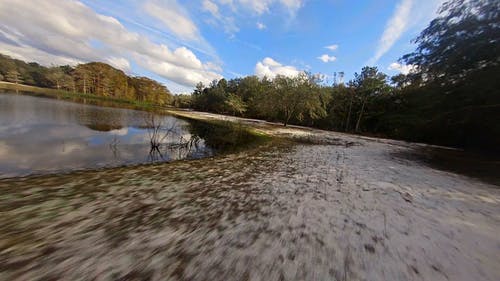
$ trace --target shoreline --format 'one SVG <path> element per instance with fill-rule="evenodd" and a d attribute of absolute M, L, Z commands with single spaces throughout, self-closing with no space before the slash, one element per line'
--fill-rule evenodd
<path fill-rule="evenodd" d="M 296 139 L 298 138 L 297 134 L 305 135 L 303 132 L 310 132 L 309 136 L 316 136 L 320 134 L 330 133 L 342 137 L 346 137 L 352 139 L 362 139 L 402 145 L 414 145 L 462 151 L 466 151 L 458 148 L 395 139 L 380 137 L 373 137 L 360 134 L 356 134 L 326 130 L 310 127 L 291 125 L 284 126 L 280 123 L 267 121 L 258 119 L 253 119 L 213 113 L 196 111 L 187 109 L 159 106 L 153 104 L 130 100 L 116 99 L 109 97 L 72 92 L 54 89 L 37 87 L 21 84 L 16 84 L 4 81 L 0 81 L 0 90 L 20 91 L 24 94 L 48 98 L 54 98 L 66 100 L 71 102 L 82 103 L 80 99 L 87 99 L 94 100 L 98 102 L 108 102 L 108 104 L 95 104 L 99 106 L 141 110 L 146 111 L 156 111 L 159 113 L 165 113 L 181 117 L 202 121 L 208 121 L 212 120 L 221 121 L 229 121 L 243 124 L 256 130 L 269 133 L 276 136 L 291 136 Z M 295 135 L 292 133 L 296 128 Z M 303 131 L 298 134 L 297 131 Z"/>
<path fill-rule="evenodd" d="M 424 143 L 381 137 L 369 136 L 361 134 L 347 133 L 289 124 L 285 127 L 282 123 L 272 122 L 264 120 L 239 117 L 235 116 L 219 114 L 165 106 L 161 106 L 132 100 L 117 99 L 109 97 L 79 93 L 75 93 L 67 91 L 48 88 L 44 88 L 26 85 L 0 81 L 0 90 L 21 91 L 22 94 L 48 98 L 53 98 L 65 100 L 71 102 L 81 103 L 86 104 L 82 100 L 88 99 L 97 103 L 90 103 L 98 106 L 131 109 L 146 111 L 152 111 L 200 121 L 230 121 L 234 123 L 240 123 L 258 132 L 269 134 L 270 136 L 291 137 L 292 139 L 314 143 L 329 142 L 327 137 L 325 141 L 324 135 L 328 134 L 351 139 L 358 139 L 392 144 L 404 146 L 415 146 L 467 152 L 474 154 L 482 155 L 482 151 L 468 150 L 461 148 Z M 303 136 L 314 137 L 319 137 L 319 140 L 304 140 Z"/>
<path fill-rule="evenodd" d="M 22 84 L 18 84 L 2 81 L 0 81 L 0 90 L 7 91 L 15 91 L 20 94 L 46 98 L 62 99 L 70 102 L 83 103 L 82 100 L 88 100 L 103 103 L 101 106 L 108 107 L 113 107 L 129 109 L 135 109 L 149 111 L 153 110 L 158 106 L 151 103 L 132 100 L 119 99 L 111 97 L 102 96 L 91 94 L 77 93 L 69 91 L 49 88 L 44 88 Z"/>
<path fill-rule="evenodd" d="M 172 115 L 202 121 L 208 121 L 212 120 L 221 121 L 228 121 L 236 123 L 240 123 L 261 132 L 278 137 L 287 137 L 293 140 L 301 141 L 312 144 L 331 143 L 336 144 L 335 140 L 342 138 L 352 141 L 357 140 L 372 141 L 389 144 L 407 147 L 415 146 L 424 147 L 436 148 L 449 150 L 464 151 L 463 149 L 445 146 L 401 140 L 379 137 L 373 137 L 356 134 L 326 130 L 311 127 L 307 127 L 296 125 L 289 125 L 285 126 L 281 123 L 265 121 L 264 120 L 238 117 L 213 113 L 190 110 L 164 109 L 165 112 Z M 310 138 L 318 138 L 316 139 L 308 139 Z"/>
<path fill-rule="evenodd" d="M 406 156 L 418 161 L 439 169 L 467 175 L 500 185 L 500 178 L 494 170 L 500 168 L 500 164 L 493 155 L 489 157 L 481 154 L 472 153 L 460 149 L 421 143 L 416 143 L 398 140 L 370 137 L 365 136 L 292 125 L 284 126 L 282 124 L 255 119 L 250 119 L 204 112 L 171 108 L 159 108 L 154 112 L 207 123 L 216 123 L 227 122 L 241 125 L 252 134 L 278 139 L 283 139 L 301 144 L 320 145 L 338 145 L 349 146 L 369 142 L 374 142 L 396 147 L 406 148 L 413 151 Z M 134 167 L 148 164 L 142 164 L 100 168 L 97 170 L 115 169 L 121 167 Z M 23 175 L 23 177 L 35 177 L 47 175 L 58 175 L 58 173 L 42 174 Z M 68 171 L 60 174 L 70 174 L 78 171 Z M 144 108 L 135 108 L 135 110 L 149 111 Z M 128 108 L 122 104 L 118 104 L 119 108 Z M 83 103 L 80 101 L 70 100 L 70 102 Z M 84 171 L 92 171 L 95 169 L 84 169 Z M 117 107 L 115 103 L 108 107 Z M 20 177 L 9 177 L 4 179 L 11 179 Z M 473 171 L 466 166 L 474 167 Z M 99 106 L 101 104 L 93 104 Z"/>
<path fill-rule="evenodd" d="M 138 279 L 165 280 L 240 280 L 244 279 L 275 280 L 283 273 L 286 280 L 343 280 L 343 275 L 348 280 L 498 280 L 500 271 L 496 265 L 500 260 L 496 250 L 499 241 L 500 221 L 500 189 L 493 185 L 453 173 L 437 170 L 396 154 L 411 151 L 409 147 L 359 139 L 355 145 L 295 142 L 291 145 L 278 144 L 216 157 L 146 166 L 129 167 L 16 180 L 0 180 L 1 197 L 0 208 L 5 216 L 0 231 L 0 251 L 3 257 L 0 264 L 0 280 L 41 280 L 48 279 L 73 280 L 112 279 L 118 276 L 134 276 Z M 278 135 L 286 134 L 279 128 L 267 128 Z"/>
<path fill-rule="evenodd" d="M 272 138 L 268 143 L 254 148 L 206 158 L 162 163 L 0 180 L 0 210 L 3 215 L 0 230 L 0 280 L 114 280 L 119 278 L 145 280 L 280 280 L 333 280 L 498 280 L 500 273 L 497 246 L 500 242 L 500 184 L 493 184 L 457 173 L 435 168 L 420 161 L 413 154 L 428 146 L 397 141 L 368 138 L 326 131 L 198 112 L 169 110 L 171 114 L 204 122 L 232 122 Z"/>
<path fill-rule="evenodd" d="M 209 123 L 214 123 L 227 122 L 244 126 L 250 133 L 277 139 L 284 139 L 298 143 L 314 145 L 341 145 L 348 146 L 366 142 L 374 142 L 412 150 L 415 153 L 408 153 L 408 157 L 439 169 L 467 175 L 500 185 L 500 177 L 495 175 L 495 169 L 500 168 L 500 164 L 494 156 L 484 155 L 479 153 L 466 151 L 461 149 L 422 143 L 417 143 L 399 140 L 380 138 L 318 129 L 293 125 L 284 126 L 280 123 L 269 122 L 263 120 L 244 118 L 219 114 L 172 108 L 161 107 L 153 111 L 159 114 L 166 114 L 187 119 Z M 464 159 L 468 159 L 472 160 L 470 166 L 474 166 L 476 171 L 470 171 L 467 166 L 460 164 L 456 167 L 453 167 L 457 161 L 462 163 Z M 131 109 L 124 104 L 119 104 L 113 103 L 103 106 Z M 42 94 L 21 93 L 23 94 L 48 98 L 59 98 L 56 96 L 45 96 Z M 136 110 L 149 111 L 153 109 L 143 108 L 131 108 Z M 106 167 L 98 169 L 115 169 L 123 166 Z M 133 167 L 149 164 L 138 164 L 136 165 L 124 165 L 124 167 Z M 48 175 L 46 174 L 39 174 L 35 175 L 27 175 L 27 177 L 38 176 Z M 444 162 L 434 166 L 435 158 L 439 162 Z M 64 174 L 78 172 L 77 170 L 64 172 Z M 67 100 L 71 102 L 82 103 L 81 101 Z M 102 106 L 104 105 L 98 103 L 92 105 Z M 57 175 L 57 173 L 49 173 L 49 175 Z M 84 171 L 94 170 L 92 169 L 86 169 Z M 447 154 L 445 158 L 441 156 Z M 2 84 L 0 81 L 0 88 Z M 157 164 L 162 164 L 167 162 Z"/>

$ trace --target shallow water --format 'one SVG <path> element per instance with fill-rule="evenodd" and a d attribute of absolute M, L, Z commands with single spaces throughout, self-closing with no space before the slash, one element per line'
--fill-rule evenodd
<path fill-rule="evenodd" d="M 34 177 L 0 179 L 0 211 L 2 218 L 0 229 L 0 280 L 291 280 L 500 280 L 498 245 L 500 245 L 500 190 L 497 186 L 451 172 L 435 168 L 427 162 L 439 163 L 469 161 L 458 154 L 445 157 L 433 150 L 421 151 L 422 146 L 387 140 L 358 138 L 332 132 L 316 131 L 314 137 L 303 130 L 279 127 L 268 131 L 278 136 L 298 136 L 302 144 L 276 138 L 258 148 L 194 161 L 181 161 L 159 165 L 144 165 Z M 189 132 L 203 139 L 206 146 L 214 150 L 242 145 L 238 139 L 251 140 L 244 132 L 227 126 L 211 127 L 202 122 L 189 123 Z"/>
<path fill-rule="evenodd" d="M 393 153 L 406 151 L 410 148 L 369 141 L 360 141 L 355 145 L 302 145 L 270 143 L 261 147 L 219 157 L 155 165 L 148 165 L 15 179 L 0 179 L 0 211 L 2 218 L 0 229 L 0 280 L 241 280 L 492 280 L 500 280 L 498 246 L 500 242 L 500 189 L 473 179 L 433 169 L 419 162 L 393 157 Z"/>
<path fill-rule="evenodd" d="M 160 162 L 181 159 L 199 158 L 212 155 L 216 152 L 197 136 L 193 140 L 193 129 L 188 121 L 169 116 L 160 115 L 134 110 L 103 107 L 68 102 L 59 100 L 15 94 L 0 94 L 0 178 L 34 174 L 53 173 L 83 169 L 88 169 L 154 162 Z M 159 133 L 162 144 L 159 150 L 151 150 L 150 142 L 154 125 L 163 127 Z"/>

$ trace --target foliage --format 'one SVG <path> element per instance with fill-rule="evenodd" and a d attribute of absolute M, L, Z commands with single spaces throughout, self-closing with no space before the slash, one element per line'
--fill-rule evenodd
<path fill-rule="evenodd" d="M 358 132 L 416 141 L 500 152 L 500 101 L 500 65 L 500 26 L 499 22 L 500 2 L 492 0 L 458 0 L 445 3 L 440 10 L 440 14 L 415 40 L 418 48 L 412 53 L 405 56 L 400 60 L 412 66 L 410 73 L 397 75 L 389 79 L 375 67 L 364 67 L 352 80 L 345 84 L 323 85 L 310 76 L 288 77 L 278 76 L 272 80 L 258 78 L 254 76 L 229 80 L 222 83 L 215 81 L 208 88 L 200 84 L 194 94 L 193 105 L 197 109 L 264 119 L 311 126 L 339 131 Z M 224 107 L 235 95 L 247 105 L 246 111 L 237 113 Z"/>
<path fill-rule="evenodd" d="M 357 109 L 357 119 L 355 127 L 356 132 L 360 131 L 363 119 L 366 118 L 367 111 L 373 115 L 378 112 L 375 110 L 369 110 L 374 104 L 378 100 L 382 98 L 390 92 L 390 88 L 387 82 L 387 75 L 378 71 L 377 67 L 364 67 L 360 74 L 355 73 L 355 79 L 349 83 L 355 90 L 354 101 L 354 105 Z"/>
<path fill-rule="evenodd" d="M 273 79 L 251 76 L 226 80 L 213 81 L 208 85 L 198 84 L 191 95 L 171 96 L 167 88 L 145 77 L 128 77 L 122 72 L 102 63 L 92 63 L 76 66 L 44 67 L 34 63 L 27 63 L 0 55 L 0 76 L 9 81 L 92 94 L 112 98 L 124 98 L 192 108 L 199 110 L 281 122 L 285 125 L 290 124 L 304 125 L 333 130 L 378 135 L 402 139 L 469 148 L 495 150 L 500 153 L 500 104 L 500 17 L 500 2 L 496 0 L 457 0 L 447 2 L 441 7 L 439 16 L 413 41 L 418 45 L 415 51 L 402 57 L 400 61 L 411 66 L 412 71 L 407 74 L 399 74 L 390 78 L 375 67 L 365 67 L 347 83 L 323 84 L 311 75 L 304 73 L 294 77 L 277 76 Z"/>
<path fill-rule="evenodd" d="M 179 108 L 192 108 L 192 96 L 187 94 L 177 94 L 179 95 L 174 95 L 172 98 L 172 106 Z"/>
<path fill-rule="evenodd" d="M 285 127 L 292 119 L 301 122 L 306 119 L 315 120 L 325 116 L 326 112 L 321 103 L 319 96 L 319 87 L 316 81 L 310 76 L 302 73 L 301 75 L 294 77 L 277 76 L 273 81 L 273 89 L 271 99 L 276 106 L 275 110 L 269 112 L 276 114 L 276 117 L 283 122 Z"/>
<path fill-rule="evenodd" d="M 243 101 L 241 97 L 235 94 L 230 93 L 224 103 L 225 103 L 226 110 L 224 111 L 230 112 L 234 115 L 241 115 L 246 111 L 247 107 L 245 103 Z"/>
<path fill-rule="evenodd" d="M 201 121 L 191 120 L 188 128 L 191 135 L 197 138 L 203 139 L 206 145 L 220 153 L 229 152 L 235 152 L 244 149 L 253 147 L 268 141 L 270 139 L 265 135 L 259 134 L 246 127 L 241 124 L 228 121 Z"/>
<path fill-rule="evenodd" d="M 470 72 L 485 68 L 498 67 L 500 60 L 500 2 L 496 0 L 457 0 L 445 2 L 440 10 L 440 15 L 429 24 L 414 41 L 418 46 L 415 52 L 406 55 L 401 59 L 408 64 L 417 65 L 422 75 L 428 80 L 438 79 L 448 83 L 466 79 Z"/>
<path fill-rule="evenodd" d="M 74 67 L 70 66 L 56 66 L 48 67 L 42 66 L 36 63 L 28 63 L 0 54 L 0 77 L 8 82 L 17 83 L 22 83 L 27 85 L 68 91 L 76 93 L 88 94 L 117 99 L 133 100 L 143 102 L 151 102 L 159 105 L 170 104 L 172 101 L 172 96 L 168 89 L 163 85 L 155 81 L 145 77 L 129 77 L 122 71 L 114 68 L 107 64 L 98 62 L 94 62 L 78 65 Z"/>
<path fill-rule="evenodd" d="M 31 95 L 67 100 L 70 100 L 76 102 L 90 104 L 98 106 L 115 107 L 126 108 L 149 111 L 156 109 L 159 105 L 149 102 L 140 101 L 109 97 L 91 94 L 86 94 L 59 89 L 45 88 L 20 84 L 0 82 L 0 91 L 6 90 L 9 91 L 21 91 Z"/>
<path fill-rule="evenodd" d="M 9 70 L 5 75 L 6 81 L 17 84 L 19 84 L 23 82 L 22 76 L 21 75 L 18 71 L 14 70 Z"/>
<path fill-rule="evenodd" d="M 172 96 L 169 90 L 163 85 L 153 80 L 146 77 L 128 77 L 125 87 L 132 87 L 133 91 L 135 91 L 135 99 L 142 101 L 151 101 L 161 105 L 170 104 L 172 101 Z"/>
<path fill-rule="evenodd" d="M 279 76 L 271 80 L 266 78 L 262 79 L 252 76 L 220 82 L 215 81 L 208 88 L 200 84 L 194 94 L 193 105 L 196 109 L 277 121 L 341 131 L 356 132 L 431 143 L 500 152 L 500 101 L 500 65 L 500 26 L 499 22 L 500 2 L 492 0 L 458 0 L 445 3 L 440 10 L 440 14 L 415 40 L 417 47 L 413 53 L 404 56 L 401 61 L 412 66 L 410 73 L 397 75 L 389 79 L 375 67 L 364 67 L 352 80 L 345 84 L 323 85 L 310 76 L 288 77 Z M 247 107 L 245 112 L 230 111 L 227 106 L 236 95 Z"/>
<path fill-rule="evenodd" d="M 413 85 L 402 90 L 406 101 L 405 109 L 398 112 L 400 116 L 411 115 L 417 119 L 412 129 L 419 134 L 413 137 L 423 141 L 447 145 L 487 149 L 500 150 L 500 123 L 494 120 L 500 120 L 500 83 L 498 79 L 500 75 L 500 16 L 500 2 L 495 0 L 458 0 L 445 3 L 440 10 L 440 15 L 414 40 L 418 45 L 415 52 L 403 56 L 402 61 L 408 64 L 418 65 L 417 72 L 411 75 Z"/>
<path fill-rule="evenodd" d="M 280 120 L 286 126 L 290 121 L 299 122 L 307 120 L 316 120 L 326 115 L 326 111 L 322 105 L 320 97 L 320 88 L 317 82 L 310 75 L 303 74 L 296 77 L 277 76 L 274 80 L 260 79 L 254 76 L 247 77 L 240 79 L 213 81 L 209 87 L 205 87 L 201 84 L 198 85 L 193 94 L 193 107 L 199 110 L 209 111 L 249 117 L 263 118 L 271 120 Z"/>

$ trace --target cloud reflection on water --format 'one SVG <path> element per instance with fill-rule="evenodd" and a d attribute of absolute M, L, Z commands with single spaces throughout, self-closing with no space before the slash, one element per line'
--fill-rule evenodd
<path fill-rule="evenodd" d="M 112 166 L 146 163 L 152 160 L 159 161 L 167 161 L 188 158 L 197 158 L 212 154 L 212 150 L 204 145 L 203 141 L 199 142 L 197 147 L 184 147 L 180 146 L 175 149 L 164 149 L 161 157 L 150 157 L 150 145 L 145 112 L 124 109 L 108 108 L 71 103 L 55 100 L 9 94 L 0 94 L 0 178 L 32 174 L 47 173 Z M 161 116 L 162 123 L 170 125 L 175 124 L 175 131 L 167 137 L 163 142 L 170 144 L 178 143 L 180 138 L 189 139 L 191 136 L 188 130 L 189 123 L 171 116 Z"/>

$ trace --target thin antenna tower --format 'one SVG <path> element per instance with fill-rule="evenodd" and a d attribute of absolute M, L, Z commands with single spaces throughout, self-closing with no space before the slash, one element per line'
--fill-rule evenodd
<path fill-rule="evenodd" d="M 339 82 L 340 84 L 344 84 L 344 72 L 342 71 L 343 72 L 339 72 Z"/>

